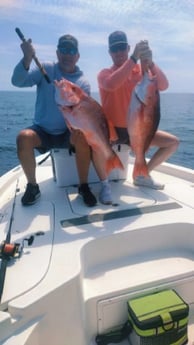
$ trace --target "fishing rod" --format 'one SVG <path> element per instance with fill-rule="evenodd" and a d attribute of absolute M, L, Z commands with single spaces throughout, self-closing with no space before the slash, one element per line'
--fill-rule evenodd
<path fill-rule="evenodd" d="M 2 297 L 4 285 L 6 272 L 7 267 L 8 259 L 6 255 L 3 255 L 1 259 L 0 272 L 0 302 Z M 16 197 L 18 189 L 18 179 L 16 185 L 15 189 L 15 193 L 12 206 L 11 214 L 10 219 L 9 226 L 5 241 L 4 242 L 5 245 L 9 245 L 10 244 L 11 236 L 11 232 L 12 224 L 14 217 L 14 208 L 15 210 Z"/>
<path fill-rule="evenodd" d="M 16 201 L 16 196 L 17 196 L 19 180 L 17 179 L 16 185 L 15 188 L 15 192 L 12 205 L 8 230 L 7 233 L 5 240 L 1 243 L 0 244 L 0 260 L 1 258 L 0 265 L 0 304 L 2 298 L 5 282 L 7 266 L 11 259 L 15 259 L 20 258 L 23 252 L 24 246 L 27 241 L 27 246 L 31 246 L 34 241 L 35 236 L 45 235 L 44 234 L 44 232 L 40 231 L 37 232 L 28 237 L 23 238 L 22 242 L 20 243 L 11 243 L 11 233 L 14 216 Z"/>
<path fill-rule="evenodd" d="M 48 83 L 51 83 L 50 79 L 47 73 L 41 64 L 35 54 L 33 57 L 33 59 L 34 61 L 38 67 Z M 23 34 L 19 28 L 16 28 L 15 30 L 17 34 L 21 40 L 22 42 L 26 42 L 26 40 Z"/>

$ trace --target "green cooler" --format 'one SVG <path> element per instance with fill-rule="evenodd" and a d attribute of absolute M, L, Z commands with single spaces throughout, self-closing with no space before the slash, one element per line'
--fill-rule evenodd
<path fill-rule="evenodd" d="M 167 290 L 140 297 L 134 299 L 128 300 L 128 311 L 129 319 L 132 325 L 133 330 L 129 337 L 130 345 L 183 345 L 188 343 L 188 336 L 187 332 L 188 326 L 188 321 L 189 307 L 177 293 L 173 290 Z"/>

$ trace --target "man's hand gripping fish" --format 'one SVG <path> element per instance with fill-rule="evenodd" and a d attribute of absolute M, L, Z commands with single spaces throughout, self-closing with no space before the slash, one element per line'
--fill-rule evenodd
<path fill-rule="evenodd" d="M 143 78 L 140 83 L 138 83 L 133 91 L 129 107 L 127 121 L 128 131 L 130 139 L 130 144 L 133 151 L 135 155 L 135 160 L 133 172 L 133 180 L 138 176 L 148 176 L 148 171 L 147 164 L 145 159 L 145 155 L 146 151 L 149 147 L 151 142 L 158 127 L 160 119 L 160 105 L 159 92 L 157 86 L 157 81 L 156 77 L 150 77 L 148 72 L 144 72 Z"/>
<path fill-rule="evenodd" d="M 77 85 L 70 82 L 65 79 L 59 81 L 55 81 L 56 90 L 56 94 L 55 98 L 57 103 L 60 107 L 63 116 L 66 122 L 69 129 L 78 129 L 83 133 L 88 144 L 91 146 L 92 150 L 99 152 L 105 160 L 106 164 L 105 168 L 108 175 L 114 168 L 123 169 L 123 166 L 119 158 L 114 151 L 111 146 L 109 140 L 109 132 L 107 123 L 102 108 L 99 103 L 89 96 Z"/>

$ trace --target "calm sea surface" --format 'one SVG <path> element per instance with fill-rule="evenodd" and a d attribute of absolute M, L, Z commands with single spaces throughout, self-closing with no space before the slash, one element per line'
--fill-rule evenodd
<path fill-rule="evenodd" d="M 32 123 L 35 100 L 35 92 L 5 91 L 0 91 L 0 176 L 12 168 L 19 164 L 16 153 L 16 147 L 15 142 L 16 136 L 19 131 Z M 194 94 L 183 94 L 161 93 L 161 119 L 159 128 L 170 132 L 176 135 L 180 138 L 180 145 L 177 151 L 168 161 L 168 162 L 177 164 L 194 169 Z M 98 96 L 95 92 L 92 96 L 98 100 Z"/>

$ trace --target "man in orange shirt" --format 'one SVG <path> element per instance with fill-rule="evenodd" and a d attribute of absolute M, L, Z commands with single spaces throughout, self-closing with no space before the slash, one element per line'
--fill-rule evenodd
<path fill-rule="evenodd" d="M 98 82 L 102 105 L 105 113 L 110 124 L 114 125 L 118 138 L 118 143 L 130 145 L 130 140 L 127 129 L 127 112 L 132 92 L 135 86 L 142 78 L 141 69 L 140 65 L 137 63 L 138 59 L 146 60 L 149 70 L 149 74 L 157 76 L 158 89 L 161 91 L 167 89 L 168 85 L 168 81 L 166 77 L 159 67 L 152 61 L 152 53 L 148 45 L 147 41 L 142 41 L 136 44 L 135 48 L 131 56 L 129 56 L 130 47 L 128 43 L 126 34 L 121 31 L 116 31 L 109 35 L 109 53 L 113 61 L 112 67 L 104 69 L 98 74 Z M 150 146 L 155 146 L 159 148 L 148 162 L 148 171 L 150 172 L 157 166 L 169 158 L 176 150 L 179 144 L 179 141 L 177 137 L 166 132 L 158 130 L 155 134 Z M 157 182 L 149 175 L 148 177 L 141 176 L 137 176 L 134 181 L 134 184 L 140 186 L 140 185 L 149 187 L 155 189 L 163 189 L 164 185 Z"/>

